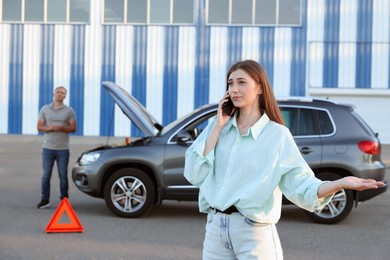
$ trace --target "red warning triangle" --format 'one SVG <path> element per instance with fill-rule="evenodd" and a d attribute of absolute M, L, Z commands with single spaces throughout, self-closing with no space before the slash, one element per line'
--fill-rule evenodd
<path fill-rule="evenodd" d="M 46 232 L 48 233 L 53 232 L 83 232 L 84 230 L 72 207 L 67 198 L 64 198 L 59 205 L 53 215 L 46 228 Z M 70 223 L 58 223 L 64 213 L 65 211 L 68 217 L 69 217 Z"/>

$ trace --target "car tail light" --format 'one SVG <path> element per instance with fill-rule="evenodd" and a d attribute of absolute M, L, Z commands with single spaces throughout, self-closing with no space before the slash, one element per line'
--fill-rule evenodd
<path fill-rule="evenodd" d="M 377 155 L 380 154 L 381 148 L 381 146 L 379 142 L 369 141 L 362 141 L 358 143 L 358 145 L 359 149 L 365 153 L 373 155 Z"/>

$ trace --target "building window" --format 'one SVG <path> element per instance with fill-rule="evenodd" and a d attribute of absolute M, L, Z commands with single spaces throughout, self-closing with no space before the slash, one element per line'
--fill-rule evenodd
<path fill-rule="evenodd" d="M 149 0 L 150 2 L 150 23 L 153 24 L 169 24 L 170 22 L 170 0 Z"/>
<path fill-rule="evenodd" d="M 193 20 L 194 14 L 194 5 L 193 0 L 182 0 L 176 1 L 178 0 L 174 1 L 173 2 L 173 23 L 176 24 L 180 24 L 187 23 L 191 24 L 194 23 L 194 18 Z"/>
<path fill-rule="evenodd" d="M 23 1 L 19 0 L 3 0 L 2 3 L 2 21 L 4 22 L 8 21 L 10 22 L 14 22 L 21 21 L 21 2 Z"/>
<path fill-rule="evenodd" d="M 266 25 L 275 25 L 276 23 L 276 1 L 262 0 L 256 0 L 255 5 L 256 3 L 255 16 L 255 24 Z"/>
<path fill-rule="evenodd" d="M 69 17 L 69 21 L 73 23 L 89 23 L 90 9 L 90 0 L 70 0 L 69 6 L 70 12 Z"/>
<path fill-rule="evenodd" d="M 233 0 L 232 3 L 232 10 L 231 23 L 234 24 L 252 24 L 252 0 Z"/>
<path fill-rule="evenodd" d="M 25 22 L 43 22 L 44 20 L 44 0 L 25 0 Z"/>
<path fill-rule="evenodd" d="M 104 7 L 104 24 L 143 24 L 176 25 L 194 24 L 194 0 L 105 0 Z"/>
<path fill-rule="evenodd" d="M 0 0 L 1 20 L 2 23 L 72 23 L 83 23 L 81 24 L 89 23 L 90 19 L 90 0 Z"/>
<path fill-rule="evenodd" d="M 120 22 L 124 20 L 124 9 L 123 11 L 124 4 L 124 0 L 108 0 L 110 1 L 105 1 L 104 6 L 104 11 L 105 21 L 108 22 Z"/>
<path fill-rule="evenodd" d="M 207 25 L 226 25 L 259 26 L 299 26 L 301 23 L 301 0 L 207 0 Z"/>
<path fill-rule="evenodd" d="M 208 1 L 208 22 L 212 24 L 229 24 L 229 0 L 215 0 L 211 1 Z"/>
<path fill-rule="evenodd" d="M 127 23 L 139 23 L 143 24 L 147 23 L 147 19 L 148 1 L 144 0 L 128 0 L 127 5 Z"/>
<path fill-rule="evenodd" d="M 67 1 L 61 0 L 48 0 L 47 3 L 47 22 L 52 22 L 65 23 L 67 20 L 67 11 L 66 13 L 67 7 Z"/>
<path fill-rule="evenodd" d="M 278 16 L 280 25 L 299 25 L 300 23 L 300 13 L 301 7 L 300 0 L 279 0 L 279 11 Z"/>

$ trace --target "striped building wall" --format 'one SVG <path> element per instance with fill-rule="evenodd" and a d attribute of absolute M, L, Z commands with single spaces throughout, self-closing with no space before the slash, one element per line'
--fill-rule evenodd
<path fill-rule="evenodd" d="M 204 104 L 218 101 L 224 92 L 226 72 L 231 64 L 242 59 L 254 59 L 263 64 L 270 77 L 276 96 L 297 96 L 330 97 L 337 101 L 355 104 L 359 113 L 380 135 L 382 142 L 390 144 L 390 124 L 382 124 L 390 120 L 390 4 L 388 0 L 332 0 L 326 1 L 302 0 L 302 27 L 275 27 L 207 26 L 205 20 L 206 0 L 195 0 L 195 26 L 183 26 L 102 25 L 101 0 L 93 0 L 91 4 L 91 24 L 84 25 L 0 24 L 0 133 L 19 134 L 37 134 L 36 125 L 39 110 L 42 105 L 51 102 L 54 87 L 62 85 L 68 88 L 67 102 L 76 110 L 78 124 L 77 135 L 106 136 L 140 136 L 139 132 L 114 104 L 112 99 L 102 89 L 101 81 L 114 81 L 133 95 L 164 125 Z M 380 111 L 374 109 L 377 104 L 381 105 Z"/>

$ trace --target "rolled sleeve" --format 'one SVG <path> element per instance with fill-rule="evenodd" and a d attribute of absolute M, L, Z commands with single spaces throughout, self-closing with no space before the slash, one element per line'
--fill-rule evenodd
<path fill-rule="evenodd" d="M 279 186 L 284 195 L 292 202 L 298 206 L 308 211 L 312 212 L 322 208 L 330 202 L 333 196 L 333 195 L 328 196 L 323 198 L 318 198 L 318 190 L 320 186 L 325 182 L 315 177 L 313 172 L 307 167 L 302 168 L 297 168 L 293 171 L 287 174 L 282 179 Z"/>
<path fill-rule="evenodd" d="M 205 150 L 206 140 L 201 141 L 192 145 L 186 152 L 184 176 L 190 183 L 198 187 L 201 185 L 209 173 L 212 171 L 214 163 L 214 149 L 205 156 L 203 156 L 204 148 Z"/>
<path fill-rule="evenodd" d="M 323 183 L 323 181 L 315 177 L 314 173 L 301 155 L 291 135 L 286 135 L 283 144 L 280 150 L 281 151 L 280 156 L 279 167 L 281 179 L 279 186 L 286 198 L 298 206 L 304 209 L 312 212 L 325 206 L 332 198 L 332 196 L 322 198 L 318 198 L 318 189 Z"/>
<path fill-rule="evenodd" d="M 324 207 L 329 203 L 330 203 L 333 198 L 335 194 L 332 194 L 325 197 L 319 198 L 318 197 L 317 195 L 317 199 L 316 208 L 313 210 L 318 210 L 323 208 Z M 318 190 L 320 186 L 324 183 L 325 183 L 330 181 L 323 181 L 318 185 L 317 189 L 317 193 L 318 195 Z"/>

